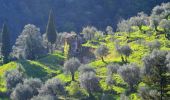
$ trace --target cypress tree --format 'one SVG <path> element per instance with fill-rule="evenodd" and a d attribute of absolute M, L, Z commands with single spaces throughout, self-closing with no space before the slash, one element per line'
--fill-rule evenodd
<path fill-rule="evenodd" d="M 10 44 L 10 35 L 8 31 L 8 29 L 6 25 L 6 24 L 3 25 L 2 34 L 2 44 L 1 53 L 3 57 L 3 61 L 4 65 L 6 63 L 8 63 L 9 59 L 10 49 L 11 51 Z"/>
<path fill-rule="evenodd" d="M 47 27 L 46 32 L 46 36 L 48 41 L 51 45 L 51 53 L 52 51 L 52 43 L 53 45 L 56 41 L 57 34 L 56 33 L 55 24 L 53 12 L 51 9 L 49 16 Z"/>

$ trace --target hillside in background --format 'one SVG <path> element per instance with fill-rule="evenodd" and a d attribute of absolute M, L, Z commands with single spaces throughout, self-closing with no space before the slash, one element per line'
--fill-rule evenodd
<path fill-rule="evenodd" d="M 55 14 L 56 27 L 59 32 L 64 31 L 74 31 L 79 32 L 84 26 L 91 25 L 95 26 L 101 30 L 105 29 L 107 25 L 113 26 L 115 30 L 115 28 L 118 21 L 123 18 L 128 18 L 135 15 L 137 13 L 142 11 L 148 14 L 152 11 L 151 10 L 154 6 L 159 4 L 163 2 L 167 2 L 170 0 L 0 0 L 0 27 L 2 27 L 1 25 L 5 22 L 7 23 L 10 29 L 10 33 L 14 36 L 12 36 L 12 40 L 15 41 L 15 39 L 21 31 L 24 25 L 29 23 L 34 24 L 41 28 L 42 33 L 44 33 L 50 9 L 53 9 Z"/>

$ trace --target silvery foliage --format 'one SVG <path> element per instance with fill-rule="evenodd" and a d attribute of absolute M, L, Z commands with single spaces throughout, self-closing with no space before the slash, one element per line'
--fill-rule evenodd
<path fill-rule="evenodd" d="M 39 95 L 50 95 L 54 96 L 62 94 L 65 92 L 64 87 L 60 80 L 56 78 L 52 78 L 52 79 L 47 80 L 44 85 L 43 84 L 39 92 Z"/>
<path fill-rule="evenodd" d="M 36 78 L 31 78 L 29 79 L 25 79 L 23 83 L 19 83 L 16 87 L 11 94 L 11 96 L 10 96 L 12 100 L 27 100 L 32 98 L 33 96 L 38 95 L 39 92 L 38 91 L 40 88 L 42 84 L 41 80 Z"/>
<path fill-rule="evenodd" d="M 162 3 L 162 4 L 157 6 L 153 8 L 152 12 L 151 17 L 154 17 L 162 19 L 167 19 L 167 18 L 170 14 L 170 2 L 166 3 Z"/>
<path fill-rule="evenodd" d="M 150 21 L 150 27 L 156 29 L 157 29 L 158 26 L 160 22 L 161 18 L 155 16 L 151 16 Z"/>
<path fill-rule="evenodd" d="M 65 32 L 61 32 L 63 33 L 58 33 L 56 38 L 56 42 L 53 44 L 52 45 L 53 45 L 53 49 L 62 49 L 65 42 L 65 37 L 68 36 L 69 33 Z M 42 39 L 43 37 L 43 44 L 46 49 L 50 49 L 49 48 L 51 45 L 48 41 L 46 35 L 47 34 L 43 34 Z"/>
<path fill-rule="evenodd" d="M 120 65 L 116 64 L 111 64 L 107 65 L 107 72 L 106 83 L 110 86 L 116 82 L 113 80 L 113 76 L 112 75 L 117 73 L 118 68 L 119 70 Z"/>
<path fill-rule="evenodd" d="M 156 90 L 151 89 L 148 87 L 140 87 L 139 90 L 139 95 L 141 96 L 142 100 L 159 100 L 160 98 L 160 93 Z"/>
<path fill-rule="evenodd" d="M 107 66 L 107 71 L 108 69 L 107 73 L 108 75 L 112 75 L 113 73 L 117 73 L 118 68 L 119 70 L 120 65 L 118 64 L 110 64 L 108 65 Z"/>
<path fill-rule="evenodd" d="M 139 83 L 141 78 L 140 75 L 140 68 L 135 64 L 129 64 L 121 66 L 118 70 L 118 72 L 121 76 L 125 82 L 127 82 L 129 86 L 131 89 L 135 87 L 134 86 L 138 84 Z"/>
<path fill-rule="evenodd" d="M 111 26 L 107 26 L 106 29 L 107 34 L 114 35 L 113 28 Z"/>
<path fill-rule="evenodd" d="M 35 96 L 30 100 L 58 100 L 56 96 L 48 95 L 37 95 L 39 96 Z"/>
<path fill-rule="evenodd" d="M 133 31 L 132 26 L 129 20 L 121 20 L 117 25 L 117 31 L 120 32 L 124 32 L 129 33 Z"/>
<path fill-rule="evenodd" d="M 100 90 L 99 84 L 99 80 L 97 76 L 96 76 L 94 72 L 88 72 L 81 74 L 79 77 L 80 82 L 80 86 L 86 90 L 90 93 L 95 92 L 99 90 Z"/>
<path fill-rule="evenodd" d="M 43 55 L 46 54 L 46 51 L 43 44 L 41 35 L 40 31 L 41 30 L 34 25 L 30 24 L 29 24 L 25 26 L 24 29 L 20 35 L 17 39 L 15 45 L 13 47 L 13 56 L 19 59 L 19 58 L 28 59 L 34 59 L 38 58 L 38 57 Z"/>
<path fill-rule="evenodd" d="M 157 29 L 157 27 L 158 27 L 160 22 L 161 22 L 162 19 L 168 19 L 168 18 L 170 15 L 170 3 L 162 3 L 162 4 L 157 6 L 152 9 L 152 11 L 150 19 L 150 26 L 155 29 Z"/>
<path fill-rule="evenodd" d="M 169 52 L 166 57 L 167 67 L 167 68 L 170 73 L 170 52 Z"/>
<path fill-rule="evenodd" d="M 77 71 L 81 64 L 79 60 L 78 59 L 73 57 L 74 58 L 71 58 L 64 63 L 64 71 L 69 72 L 72 74 L 73 72 L 74 74 L 76 70 Z"/>
<path fill-rule="evenodd" d="M 152 51 L 155 49 L 160 49 L 161 45 L 161 43 L 157 40 L 152 41 L 154 42 L 150 42 L 149 41 L 148 46 L 151 52 Z"/>
<path fill-rule="evenodd" d="M 32 98 L 34 94 L 33 93 L 32 87 L 31 89 L 29 85 L 22 84 L 18 84 L 11 94 L 10 97 L 12 100 L 27 100 Z"/>
<path fill-rule="evenodd" d="M 36 78 L 32 78 L 28 79 L 25 79 L 23 83 L 25 85 L 31 86 L 29 87 L 31 88 L 34 95 L 37 95 L 39 92 L 38 91 L 41 87 L 43 83 L 42 82 L 40 79 Z"/>
<path fill-rule="evenodd" d="M 106 78 L 106 84 L 109 86 L 113 85 L 115 81 L 113 80 L 112 75 L 108 75 Z"/>
<path fill-rule="evenodd" d="M 92 40 L 96 38 L 95 36 L 96 36 L 97 29 L 94 27 L 86 26 L 88 27 L 83 28 L 81 35 L 82 33 L 83 35 L 86 40 Z"/>
<path fill-rule="evenodd" d="M 132 26 L 138 26 L 141 31 L 141 27 L 145 25 L 149 25 L 149 17 L 145 14 L 143 12 L 139 12 L 141 13 L 138 13 L 138 15 L 134 17 L 132 17 L 129 19 L 120 21 L 117 26 L 117 31 L 121 32 L 125 32 L 129 33 L 134 31 L 132 28 Z"/>
<path fill-rule="evenodd" d="M 168 31 L 170 28 L 170 20 L 164 19 L 162 19 L 159 24 L 159 27 L 163 29 L 164 29 L 164 31 L 168 32 Z M 170 32 L 170 31 L 169 30 L 169 32 Z"/>
<path fill-rule="evenodd" d="M 119 53 L 124 55 L 128 57 L 130 56 L 130 53 L 131 55 L 133 51 L 132 50 L 129 45 L 126 45 L 122 46 L 117 46 L 116 48 Z"/>
<path fill-rule="evenodd" d="M 120 100 L 129 100 L 128 96 L 124 95 L 126 94 L 124 93 L 120 95 Z"/>
<path fill-rule="evenodd" d="M 141 28 L 141 26 L 149 25 L 149 17 L 145 14 L 143 12 L 139 12 L 141 13 L 138 13 L 138 15 L 134 17 L 131 17 L 129 20 L 132 26 L 139 26 L 137 27 Z"/>
<path fill-rule="evenodd" d="M 109 50 L 107 46 L 103 45 L 101 45 L 101 46 L 97 48 L 95 52 L 96 56 L 101 57 L 107 56 L 109 54 Z"/>
<path fill-rule="evenodd" d="M 156 72 L 159 71 L 161 69 L 162 70 L 164 70 L 164 72 L 167 68 L 167 66 L 166 66 L 168 62 L 167 62 L 166 58 L 167 60 L 168 54 L 166 51 L 153 50 L 153 52 L 149 55 L 144 57 L 143 59 L 144 65 L 144 69 L 143 67 L 142 73 L 143 75 L 147 75 L 147 77 L 157 77 L 157 78 L 160 77 L 158 73 Z M 162 65 L 161 68 L 160 68 L 160 64 Z M 154 79 L 156 78 L 152 78 Z M 153 71 L 154 70 L 156 71 Z"/>
<path fill-rule="evenodd" d="M 162 19 L 159 24 L 159 27 L 163 29 L 165 33 L 164 33 L 166 38 L 170 39 L 170 20 L 164 19 Z"/>
<path fill-rule="evenodd" d="M 78 70 L 80 71 L 80 75 L 81 74 L 88 72 L 92 72 L 96 73 L 95 69 L 88 65 L 86 65 L 82 64 L 79 68 Z"/>
<path fill-rule="evenodd" d="M 5 77 L 7 86 L 8 89 L 12 89 L 15 88 L 18 83 L 22 83 L 24 78 L 24 77 L 23 73 L 22 73 L 17 70 L 10 70 L 12 71 L 7 71 L 5 74 L 6 79 Z"/>

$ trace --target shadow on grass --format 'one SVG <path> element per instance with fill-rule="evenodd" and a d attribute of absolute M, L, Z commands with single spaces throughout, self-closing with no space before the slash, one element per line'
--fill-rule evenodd
<path fill-rule="evenodd" d="M 36 61 L 38 61 L 38 62 L 47 66 L 51 69 L 53 70 L 57 70 L 61 69 L 60 66 L 62 66 L 64 62 L 64 58 L 57 55 L 49 55 L 46 57 L 42 58 Z"/>
<path fill-rule="evenodd" d="M 21 64 L 22 64 L 23 68 L 25 69 L 25 73 L 30 77 L 36 78 L 35 77 L 39 78 L 43 78 L 47 76 L 48 74 L 46 70 L 40 66 L 35 64 L 32 64 L 28 61 L 24 60 L 21 60 L 17 62 Z"/>

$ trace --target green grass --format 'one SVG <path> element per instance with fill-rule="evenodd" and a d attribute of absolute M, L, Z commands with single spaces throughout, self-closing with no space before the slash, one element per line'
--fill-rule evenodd
<path fill-rule="evenodd" d="M 47 56 L 42 58 L 35 61 L 27 60 L 22 60 L 14 62 L 11 62 L 7 64 L 0 66 L 0 92 L 5 92 L 6 90 L 6 85 L 4 75 L 6 71 L 13 70 L 17 68 L 17 63 L 22 65 L 23 68 L 25 73 L 28 77 L 38 78 L 42 78 L 40 79 L 45 80 L 51 77 L 53 77 L 62 72 L 62 68 L 61 67 L 63 63 L 64 59 L 64 57 L 62 53 L 62 52 L 57 51 L 55 52 L 53 53 L 55 54 L 51 54 Z"/>
<path fill-rule="evenodd" d="M 62 52 L 56 51 L 55 50 L 54 54 L 50 54 L 46 57 L 39 59 L 38 62 L 47 66 L 51 69 L 58 70 L 59 68 L 59 66 L 60 68 L 63 63 L 65 58 Z"/>
<path fill-rule="evenodd" d="M 7 71 L 11 70 L 16 69 L 16 63 L 15 62 L 11 62 L 9 63 L 4 65 L 0 67 L 0 79 L 1 77 L 0 82 L 0 92 L 5 92 L 6 90 L 6 84 L 4 76 L 6 71 Z"/>
<path fill-rule="evenodd" d="M 166 39 L 164 35 L 155 36 L 156 33 L 151 32 L 153 33 L 151 35 L 147 34 L 144 34 L 138 31 L 132 33 L 130 33 L 130 37 L 127 39 L 128 34 L 124 33 L 115 33 L 115 36 L 109 35 L 99 39 L 99 40 L 88 41 L 87 43 L 83 44 L 83 46 L 93 48 L 93 49 L 98 48 L 101 44 L 105 44 L 109 49 L 109 55 L 107 55 L 104 59 L 107 63 L 103 63 L 101 59 L 99 58 L 98 58 L 94 61 L 88 64 L 91 66 L 96 70 L 96 73 L 100 80 L 100 84 L 101 88 L 105 91 L 107 91 L 110 89 L 107 85 L 105 81 L 107 76 L 107 67 L 106 67 L 108 63 L 115 63 L 123 64 L 121 60 L 120 53 L 119 55 L 117 51 L 116 53 L 115 44 L 114 40 L 118 40 L 120 41 L 120 45 L 127 45 L 127 44 L 132 48 L 133 52 L 129 58 L 128 57 L 128 62 L 131 63 L 135 63 L 139 65 L 141 67 L 143 66 L 142 59 L 142 58 L 150 53 L 148 46 L 147 48 L 147 43 L 152 42 L 156 39 L 161 43 L 161 50 L 170 50 L 170 41 Z M 0 76 L 1 80 L 0 87 L 0 92 L 2 92 L 6 91 L 5 83 L 4 74 L 6 71 L 16 69 L 17 67 L 17 63 L 18 63 L 22 64 L 26 74 L 30 77 L 37 77 L 42 79 L 45 80 L 51 77 L 55 77 L 60 79 L 61 81 L 65 83 L 70 83 L 71 81 L 71 76 L 68 74 L 64 74 L 62 68 L 65 58 L 63 53 L 59 51 L 56 51 L 52 54 L 50 54 L 40 59 L 34 61 L 26 60 L 19 61 L 15 62 L 11 62 L 2 66 L 0 66 Z M 113 78 L 115 82 L 115 84 L 110 88 L 116 93 L 114 94 L 107 94 L 113 99 L 119 100 L 120 94 L 125 92 L 128 87 L 126 83 L 123 80 L 120 75 L 114 73 Z M 139 95 L 138 97 L 137 93 L 133 93 L 129 95 L 129 99 L 132 100 L 140 100 Z M 79 73 L 77 72 L 76 71 L 75 78 L 77 82 L 79 78 Z M 96 93 L 95 96 L 96 98 L 101 97 L 101 93 Z M 144 83 L 140 83 L 137 87 L 144 86 L 146 85 Z M 147 27 L 143 27 L 144 30 L 149 30 L 149 28 Z M 68 84 L 67 87 L 71 86 Z"/>
<path fill-rule="evenodd" d="M 157 40 L 161 43 L 161 48 L 159 49 L 163 50 L 170 51 L 170 41 L 166 38 L 165 38 L 164 34 L 162 34 L 158 36 L 156 36 L 156 33 L 152 32 L 152 34 L 144 34 L 138 31 L 132 33 L 130 33 L 130 36 L 127 40 L 127 37 L 128 35 L 124 33 L 115 33 L 115 36 L 109 35 L 102 39 L 106 42 L 105 43 L 101 42 L 101 40 L 97 41 L 101 44 L 105 44 L 109 49 L 109 55 L 105 57 L 104 58 L 107 63 L 117 63 L 122 64 L 121 58 L 119 54 L 116 52 L 115 45 L 115 40 L 119 40 L 120 41 L 120 45 L 127 45 L 127 44 L 132 48 L 133 52 L 128 59 L 128 62 L 131 63 L 135 63 L 139 65 L 140 68 L 141 66 L 142 68 L 143 64 L 142 58 L 150 53 L 147 43 Z M 107 67 L 106 69 L 107 64 L 102 62 L 100 58 L 88 64 L 90 65 L 96 70 L 97 74 L 97 75 L 100 79 L 100 85 L 104 91 L 107 91 L 109 89 L 105 81 L 106 79 Z M 120 76 L 121 75 L 115 74 L 117 75 L 113 75 L 113 78 L 116 83 L 116 85 L 112 86 L 112 90 L 119 94 L 123 93 L 128 88 L 127 85 Z M 132 100 L 140 100 L 139 96 L 136 94 L 138 93 L 134 93 L 129 95 L 129 99 Z M 88 42 L 82 46 L 87 46 L 93 48 L 97 48 L 100 46 L 98 45 L 90 44 L 90 42 Z M 142 28 L 145 30 L 149 30 L 149 28 L 145 26 L 145 27 Z M 140 83 L 139 86 L 145 86 L 145 84 L 144 83 Z M 120 95 L 115 95 L 118 96 Z"/>

